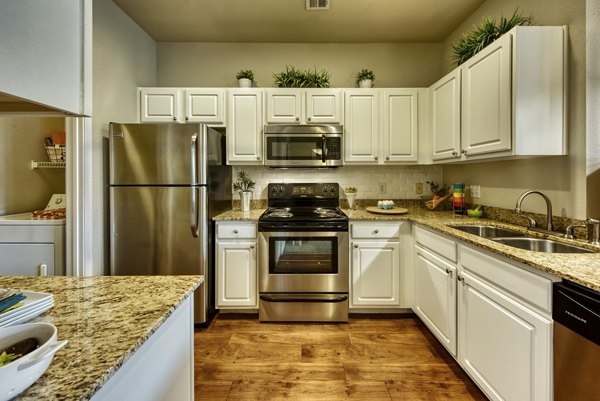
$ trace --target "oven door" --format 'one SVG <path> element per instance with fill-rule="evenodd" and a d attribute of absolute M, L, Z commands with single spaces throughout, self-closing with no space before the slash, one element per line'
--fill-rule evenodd
<path fill-rule="evenodd" d="M 342 139 L 341 134 L 307 134 L 297 135 L 265 134 L 264 143 L 265 165 L 273 167 L 331 167 L 344 165 L 341 153 L 342 147 Z"/>
<path fill-rule="evenodd" d="M 349 243 L 348 232 L 259 232 L 259 292 L 264 293 L 347 293 L 349 289 Z"/>

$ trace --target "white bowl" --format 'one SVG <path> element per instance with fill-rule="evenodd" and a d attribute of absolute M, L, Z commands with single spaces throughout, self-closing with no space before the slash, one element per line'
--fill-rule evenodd
<path fill-rule="evenodd" d="M 0 328 L 0 351 L 18 342 L 28 338 L 35 338 L 39 344 L 39 348 L 0 368 L 0 401 L 9 400 L 22 392 L 34 383 L 46 370 L 52 361 L 54 353 L 61 349 L 68 341 L 56 341 L 57 335 L 57 330 L 54 325 L 47 323 L 28 323 L 10 327 Z"/>

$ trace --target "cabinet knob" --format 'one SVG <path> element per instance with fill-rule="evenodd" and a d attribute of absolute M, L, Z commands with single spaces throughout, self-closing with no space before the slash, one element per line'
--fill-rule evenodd
<path fill-rule="evenodd" d="M 378 234 L 379 233 L 379 229 L 378 231 L 377 229 L 373 231 L 373 234 Z"/>
<path fill-rule="evenodd" d="M 259 155 L 258 157 L 257 155 L 256 159 L 260 161 L 261 160 Z"/>
<path fill-rule="evenodd" d="M 300 120 L 299 117 L 296 117 L 295 120 L 298 121 Z"/>
<path fill-rule="evenodd" d="M 454 151 L 452 152 L 452 156 L 458 156 L 458 152 Z"/>
<path fill-rule="evenodd" d="M 359 246 L 355 244 L 354 247 L 354 248 L 358 248 Z"/>
<path fill-rule="evenodd" d="M 377 155 L 376 157 L 375 155 L 374 160 L 377 161 L 378 159 Z"/>
<path fill-rule="evenodd" d="M 466 155 L 467 154 L 467 150 L 465 148 L 464 150 L 463 148 L 462 153 Z"/>
<path fill-rule="evenodd" d="M 250 245 L 250 249 L 254 249 L 255 247 L 255 245 Z"/>
<path fill-rule="evenodd" d="M 189 117 L 187 115 L 185 118 L 186 121 L 189 121 Z"/>
<path fill-rule="evenodd" d="M 386 156 L 386 160 L 389 161 L 390 160 L 390 156 Z"/>
<path fill-rule="evenodd" d="M 235 228 L 233 232 L 235 233 L 233 234 L 238 234 L 238 230 L 236 229 Z"/>
<path fill-rule="evenodd" d="M 457 280 L 464 283 L 464 277 L 459 274 L 457 277 Z"/>
<path fill-rule="evenodd" d="M 310 121 L 311 121 L 311 117 L 308 117 L 307 120 Z"/>
<path fill-rule="evenodd" d="M 451 276 L 452 276 L 452 270 L 450 268 L 446 268 L 446 273 Z"/>

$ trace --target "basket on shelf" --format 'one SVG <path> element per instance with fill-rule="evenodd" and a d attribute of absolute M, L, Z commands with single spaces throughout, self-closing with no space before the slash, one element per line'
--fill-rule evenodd
<path fill-rule="evenodd" d="M 65 162 L 66 160 L 66 145 L 62 145 L 57 144 L 53 145 L 45 145 L 46 151 L 50 162 Z"/>

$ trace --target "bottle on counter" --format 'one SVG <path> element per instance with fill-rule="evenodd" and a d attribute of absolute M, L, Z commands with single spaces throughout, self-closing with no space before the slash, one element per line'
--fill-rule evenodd
<path fill-rule="evenodd" d="M 453 208 L 454 214 L 461 215 L 466 214 L 465 197 L 464 189 L 465 187 L 464 183 L 455 183 L 453 186 Z"/>

